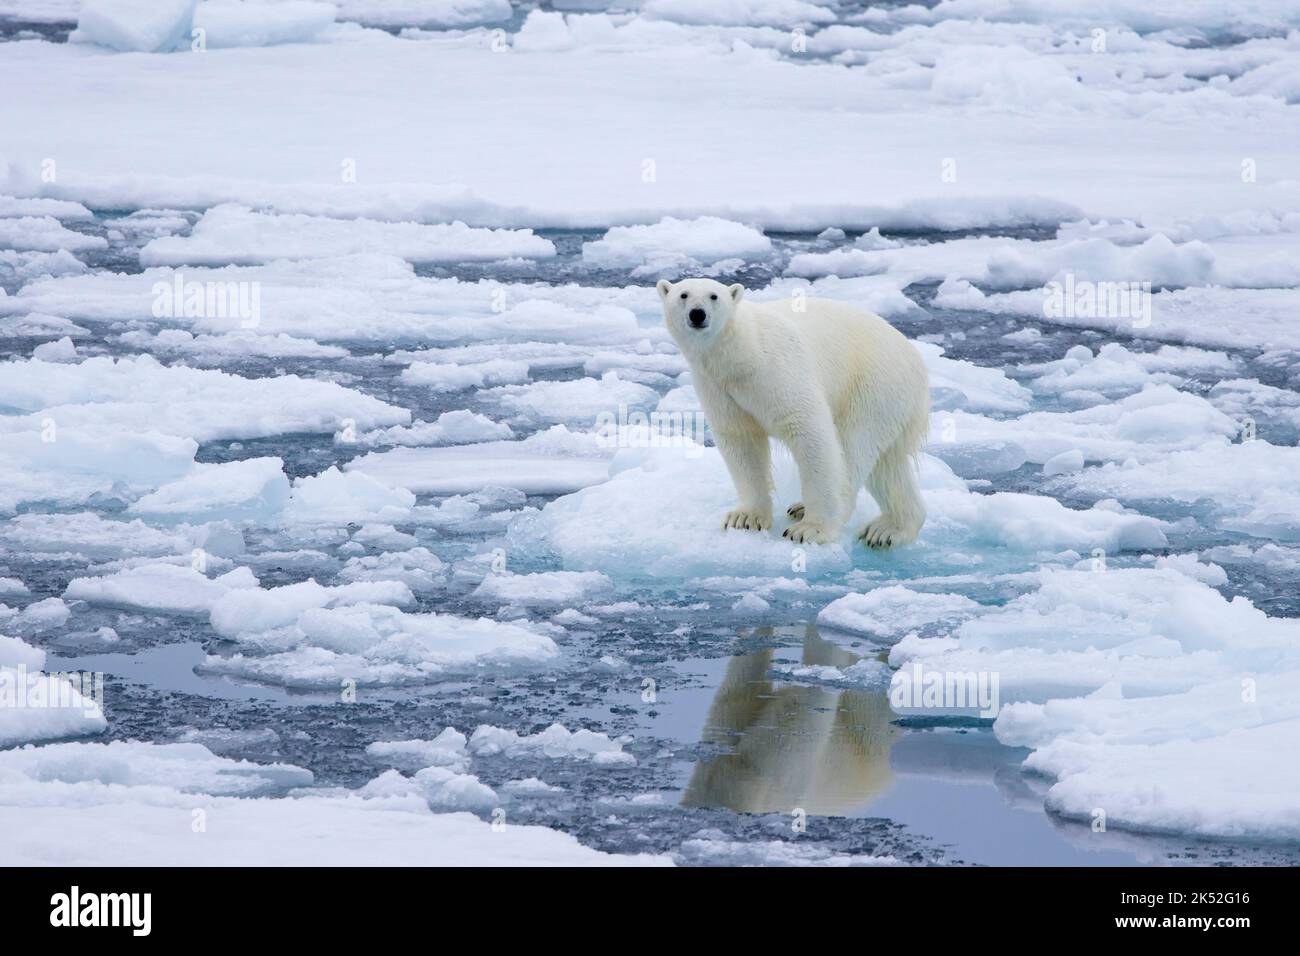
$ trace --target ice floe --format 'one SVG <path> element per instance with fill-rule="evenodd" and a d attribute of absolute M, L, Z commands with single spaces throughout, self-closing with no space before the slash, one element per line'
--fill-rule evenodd
<path fill-rule="evenodd" d="M 483 602 L 534 607 L 566 607 L 612 589 L 612 583 L 607 576 L 599 572 L 565 572 L 557 571 L 522 574 L 498 573 L 487 574 L 471 596 Z"/>
<path fill-rule="evenodd" d="M 372 743 L 366 747 L 366 754 L 373 759 L 390 764 L 398 769 L 417 770 L 432 766 L 443 766 L 463 771 L 468 765 L 467 737 L 454 728 L 447 727 L 437 737 L 430 740 L 409 740 Z"/>
<path fill-rule="evenodd" d="M 397 426 L 356 434 L 339 433 L 336 437 L 337 442 L 348 444 L 355 443 L 366 447 L 385 446 L 425 446 L 471 444 L 513 439 L 514 433 L 508 425 L 494 421 L 487 416 L 465 410 L 453 410 L 440 414 L 434 422 L 416 422 L 409 426 Z"/>
<path fill-rule="evenodd" d="M 74 252 L 107 248 L 107 241 L 100 237 L 86 234 L 66 228 L 55 218 L 48 216 L 35 217 L 0 218 L 0 246 L 10 249 L 50 253 L 62 251 Z"/>
<path fill-rule="evenodd" d="M 863 594 L 850 594 L 833 601 L 818 613 L 817 620 L 821 626 L 854 633 L 861 633 L 884 640 L 897 639 L 911 632 L 917 632 L 934 627 L 950 627 L 982 611 L 982 606 L 961 594 L 936 594 L 912 591 L 899 585 L 879 588 Z"/>
<path fill-rule="evenodd" d="M 268 521 L 286 506 L 290 497 L 290 484 L 283 471 L 283 462 L 278 457 L 247 459 L 217 464 L 196 464 L 188 475 L 162 486 L 131 503 L 129 510 L 132 514 L 147 515 L 156 521 L 177 515 L 196 522 L 211 519 Z"/>
<path fill-rule="evenodd" d="M 529 494 L 563 494 L 606 480 L 613 449 L 602 448 L 593 434 L 570 432 L 564 425 L 558 425 L 519 441 L 499 441 L 439 448 L 399 448 L 385 452 L 373 452 L 353 460 L 345 467 L 349 473 L 354 470 L 416 493 L 463 494 L 500 484 L 506 475 L 511 486 Z"/>
<path fill-rule="evenodd" d="M 340 17 L 368 24 L 464 27 L 506 21 L 512 17 L 512 8 L 508 0 L 336 0 Z"/>
<path fill-rule="evenodd" d="M 113 786 L 136 788 L 164 788 L 182 793 L 239 796 L 257 796 L 283 793 L 292 788 L 310 785 L 314 778 L 309 770 L 285 764 L 260 764 L 214 756 L 206 747 L 195 743 L 159 744 L 134 741 L 113 741 L 106 744 L 67 743 L 0 751 L 0 787 L 22 786 L 23 779 L 67 784 L 63 793 L 51 794 L 71 805 L 94 802 L 95 798 L 111 800 Z"/>
<path fill-rule="evenodd" d="M 23 501 L 80 502 L 120 486 L 145 492 L 175 482 L 164 497 L 152 497 L 147 506 L 179 512 L 178 501 L 216 494 L 260 493 L 251 486 L 264 478 L 269 462 L 213 468 L 193 465 L 198 442 L 221 438 L 256 437 L 306 431 L 333 433 L 346 421 L 361 430 L 408 423 L 410 412 L 337 385 L 290 376 L 250 379 L 218 371 L 164 366 L 148 355 L 125 358 L 94 357 L 73 365 L 33 360 L 4 363 L 0 401 L 10 412 L 0 416 L 0 426 L 9 454 L 0 463 L 4 492 L 0 496 L 0 510 L 11 510 Z"/>
<path fill-rule="evenodd" d="M 891 650 L 890 662 L 900 667 L 919 660 L 927 668 L 947 672 L 998 671 L 1004 700 L 1044 700 L 1067 693 L 1090 694 L 1112 680 L 1122 682 L 1131 693 L 1145 695 L 1184 690 L 1227 667 L 1251 667 L 1270 662 L 1286 650 L 1291 621 L 1269 618 L 1241 597 L 1228 602 L 1218 591 L 1174 569 L 1107 568 L 1039 571 L 1039 585 L 1003 606 L 989 609 L 954 628 L 949 637 L 906 637 Z"/>
<path fill-rule="evenodd" d="M 0 417 L 0 428 L 11 434 L 33 428 L 40 417 L 51 417 L 63 429 L 127 429 L 206 441 L 223 438 L 249 438 L 300 432 L 334 432 L 345 418 L 361 430 L 409 423 L 410 412 L 332 383 L 287 376 L 251 379 L 220 371 L 164 366 L 148 355 L 119 358 L 94 357 L 77 364 L 48 363 L 39 360 L 11 361 L 1 366 L 0 402 L 19 413 Z"/>
<path fill-rule="evenodd" d="M 818 576 L 852 567 L 853 536 L 876 511 L 864 493 L 840 543 L 798 549 L 780 537 L 779 529 L 768 534 L 721 531 L 721 517 L 734 503 L 723 461 L 715 449 L 698 449 L 688 456 L 686 445 L 673 449 L 629 449 L 609 480 L 549 503 L 540 513 L 520 516 L 511 526 L 509 540 L 527 553 L 553 553 L 567 570 L 594 570 L 621 576 L 649 574 L 658 577 L 721 574 L 782 574 L 798 567 Z M 1026 560 L 1029 554 L 1075 549 L 1116 551 L 1163 547 L 1167 541 L 1160 522 L 1147 517 L 1101 508 L 1073 511 L 1051 498 L 1017 493 L 973 494 L 941 461 L 927 457 L 922 466 L 922 493 L 930 516 L 910 559 L 924 566 L 951 559 L 954 552 L 994 549 L 1000 560 Z M 774 456 L 777 503 L 799 500 L 794 463 L 778 448 Z M 1006 552 L 1027 555 L 1016 559 Z"/>
<path fill-rule="evenodd" d="M 124 52 L 165 52 L 178 48 L 182 41 L 188 41 L 197 0 L 160 0 L 156 3 L 143 3 L 138 0 L 88 0 L 81 8 L 77 29 L 73 35 L 76 40 L 100 45 Z"/>
<path fill-rule="evenodd" d="M 405 551 L 387 551 L 381 554 L 351 557 L 339 572 L 339 579 L 345 582 L 360 581 L 396 581 L 406 585 L 415 594 L 429 593 L 438 590 L 444 584 L 446 563 L 426 548 L 415 547 Z"/>
<path fill-rule="evenodd" d="M 168 564 L 152 564 L 133 567 L 106 576 L 72 579 L 63 595 L 68 599 L 106 605 L 193 615 L 207 615 L 224 595 L 233 590 L 258 588 L 258 581 L 247 568 L 241 567 L 215 578 L 210 578 L 193 568 Z"/>
<path fill-rule="evenodd" d="M 536 754 L 550 758 L 566 758 L 591 761 L 600 766 L 635 765 L 635 757 L 623 750 L 622 743 L 611 739 L 605 734 L 584 729 L 572 731 L 559 724 L 553 724 L 541 732 L 531 735 L 522 735 L 511 730 L 485 725 L 478 727 L 470 737 L 467 745 L 470 752 L 476 756 Z"/>
<path fill-rule="evenodd" d="M 192 28 L 202 32 L 204 50 L 231 47 L 252 47 L 283 43 L 303 42 L 313 40 L 335 21 L 336 10 L 334 4 L 315 0 L 239 0 L 203 0 L 194 9 Z"/>
<path fill-rule="evenodd" d="M 344 220 L 302 215 L 267 215 L 243 207 L 222 205 L 207 211 L 187 237 L 164 237 L 153 240 L 140 251 L 140 263 L 145 266 L 213 265 L 248 265 L 279 259 L 337 257 L 365 252 L 393 255 L 415 262 L 474 261 L 526 257 L 548 257 L 556 253 L 553 244 L 527 230 L 474 229 L 458 222 L 450 224 L 391 223 L 371 220 Z"/>
<path fill-rule="evenodd" d="M 1046 797 L 1048 806 L 1063 815 L 1092 821 L 1100 810 L 1109 825 L 1142 830 L 1234 838 L 1293 839 L 1300 830 L 1293 799 L 1296 742 L 1300 737 L 1300 718 L 1295 701 L 1300 672 L 1258 674 L 1248 671 L 1204 683 L 1184 692 L 1151 697 L 1128 695 L 1115 684 L 1088 696 L 1008 705 L 994 726 L 999 739 L 1008 745 L 1034 748 L 1026 768 L 1055 780 Z"/>
<path fill-rule="evenodd" d="M 534 667 L 544 665 L 559 653 L 550 637 L 514 624 L 435 613 L 419 614 L 400 610 L 414 601 L 406 584 L 391 580 L 360 581 L 328 588 L 311 580 L 278 588 L 225 592 L 211 606 L 210 621 L 215 632 L 240 647 L 234 653 L 209 655 L 199 668 L 204 672 L 305 689 L 337 689 L 351 681 L 354 687 L 428 683 L 449 674 L 487 668 Z"/>
<path fill-rule="evenodd" d="M 102 709 L 103 695 L 103 675 L 81 674 L 48 673 L 43 670 L 47 665 L 47 653 L 15 637 L 0 635 L 0 749 L 22 744 L 97 734 L 104 731 L 107 725 Z M 9 625 L 0 616 L 0 625 Z"/>
<path fill-rule="evenodd" d="M 57 744 L 0 751 L 0 821 L 7 828 L 27 827 L 30 833 L 10 855 L 14 864 L 143 865 L 219 864 L 302 865 L 318 862 L 321 842 L 330 841 L 338 859 L 370 865 L 599 864 L 663 865 L 672 862 L 663 857 L 606 855 L 581 846 L 574 838 L 543 827 L 511 826 L 500 832 L 470 814 L 430 812 L 439 804 L 465 805 L 469 789 L 449 772 L 429 773 L 414 786 L 371 785 L 358 791 L 314 793 L 310 771 L 287 764 L 262 764 L 216 756 L 202 744 L 114 741 L 107 744 Z M 191 840 L 175 838 L 177 833 L 200 834 Z M 209 829 L 209 819 L 222 821 Z"/>
<path fill-rule="evenodd" d="M 716 217 L 704 217 L 688 221 L 667 217 L 655 224 L 642 226 L 623 226 L 611 228 L 601 239 L 583 244 L 582 259 L 593 266 L 608 268 L 634 268 L 666 259 L 671 268 L 681 268 L 683 261 L 712 265 L 722 260 L 735 258 L 748 259 L 766 256 L 772 249 L 772 243 L 761 231 Z"/>
<path fill-rule="evenodd" d="M 620 408 L 650 410 L 659 402 L 659 394 L 650 388 L 624 379 L 615 371 L 608 371 L 598 379 L 587 377 L 565 381 L 546 381 L 514 386 L 501 386 L 480 392 L 478 398 L 525 420 L 546 423 L 566 423 L 595 425 L 598 416 Z"/>

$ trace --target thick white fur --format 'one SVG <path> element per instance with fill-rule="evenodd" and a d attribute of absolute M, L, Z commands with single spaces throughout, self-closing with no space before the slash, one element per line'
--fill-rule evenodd
<path fill-rule="evenodd" d="M 784 534 L 797 542 L 836 541 L 852 512 L 858 489 L 865 486 L 883 512 L 860 533 L 872 548 L 912 543 L 926 518 L 917 483 L 915 459 L 928 433 L 928 377 L 921 355 L 903 335 L 878 316 L 836 301 L 811 299 L 756 303 L 743 301 L 743 287 L 702 279 L 658 283 L 668 329 L 691 366 L 693 383 L 712 432 L 738 492 L 739 505 L 724 517 L 723 528 L 766 530 L 772 526 L 769 435 L 789 447 L 800 473 L 803 500 L 787 510 L 794 522 Z M 704 327 L 693 326 L 689 318 L 693 310 L 704 310 Z"/>

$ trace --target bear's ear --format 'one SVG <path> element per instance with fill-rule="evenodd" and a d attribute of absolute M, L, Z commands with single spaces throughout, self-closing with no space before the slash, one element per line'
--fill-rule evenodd
<path fill-rule="evenodd" d="M 738 303 L 741 299 L 745 290 L 741 284 L 737 283 L 728 287 L 733 303 Z"/>
<path fill-rule="evenodd" d="M 662 279 L 657 282 L 656 287 L 661 297 L 666 298 L 671 290 L 672 288 L 672 283 L 665 279 Z"/>

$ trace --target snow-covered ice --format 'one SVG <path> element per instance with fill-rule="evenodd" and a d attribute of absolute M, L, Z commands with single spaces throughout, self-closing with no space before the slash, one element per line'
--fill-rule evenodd
<path fill-rule="evenodd" d="M 272 216 L 240 207 L 222 205 L 207 212 L 188 237 L 164 237 L 152 240 L 138 255 L 143 266 L 254 264 L 279 259 L 300 259 L 344 256 L 363 252 L 395 255 L 413 262 L 487 260 L 555 255 L 553 244 L 527 231 L 473 229 L 462 223 L 427 225 L 416 223 L 392 223 L 368 220 L 341 220 L 301 215 Z"/>
<path fill-rule="evenodd" d="M 336 4 L 342 17 L 368 24 L 452 27 L 464 27 L 509 20 L 512 15 L 512 8 L 508 0 L 339 0 Z"/>
<path fill-rule="evenodd" d="M 607 766 L 635 763 L 635 758 L 624 751 L 620 743 L 601 733 L 583 729 L 571 731 L 559 724 L 554 724 L 535 735 L 521 735 L 511 730 L 488 726 L 479 726 L 468 740 L 468 749 L 475 755 L 490 756 L 499 754 L 538 753 L 550 758 L 567 758 L 591 761 L 598 765 Z"/>
<path fill-rule="evenodd" d="M 510 533 L 516 548 L 555 554 L 567 570 L 597 570 L 625 576 L 644 574 L 676 578 L 686 574 L 780 574 L 801 563 L 810 575 L 844 572 L 854 565 L 853 536 L 877 510 L 864 493 L 840 543 L 795 549 L 775 531 L 753 534 L 721 531 L 721 516 L 730 506 L 732 493 L 721 457 L 715 449 L 673 449 L 626 450 L 626 468 L 615 458 L 612 478 L 549 504 L 541 513 L 520 515 Z M 922 492 L 930 517 L 910 558 L 922 567 L 950 562 L 954 551 L 985 560 L 1017 563 L 1030 560 L 1025 554 L 1101 548 L 1112 551 L 1165 547 L 1167 540 L 1159 520 L 1108 508 L 1069 509 L 1050 497 L 1004 492 L 988 495 L 974 494 L 940 460 L 927 458 L 922 467 Z M 777 494 L 780 501 L 799 500 L 794 462 L 779 452 L 774 456 Z M 976 551 L 987 552 L 988 559 L 975 557 Z M 636 547 L 627 546 L 630 533 Z"/>
<path fill-rule="evenodd" d="M 384 452 L 373 452 L 355 459 L 347 468 L 419 493 L 462 494 L 505 483 L 529 494 L 563 494 L 607 479 L 612 450 L 603 449 L 592 434 L 571 432 L 561 424 L 518 441 L 497 441 L 440 448 L 400 448 Z"/>
<path fill-rule="evenodd" d="M 48 659 L 46 653 L 19 638 L 0 635 L 0 748 L 21 744 L 98 734 L 108 727 L 102 709 L 102 686 L 82 683 L 79 674 L 75 684 L 63 675 L 43 671 Z M 9 626 L 0 614 L 0 626 Z"/>
<path fill-rule="evenodd" d="M 291 797 L 282 796 L 288 788 L 309 788 L 314 776 L 305 769 L 285 764 L 261 764 L 215 756 L 201 744 L 161 744 L 116 741 L 106 744 L 64 744 L 0 751 L 0 816 L 8 832 L 27 834 L 12 846 L 8 861 L 15 865 L 119 865 L 126 859 L 145 865 L 309 865 L 318 862 L 321 843 L 331 844 L 335 861 L 363 865 L 660 865 L 670 862 L 660 856 L 609 856 L 581 846 L 574 838 L 543 827 L 514 826 L 501 833 L 472 815 L 439 813 L 423 795 L 374 792 L 346 795 L 305 791 Z M 192 834 L 196 808 L 224 822 L 190 841 L 174 837 L 176 833 Z"/>
<path fill-rule="evenodd" d="M 761 258 L 772 250 L 771 241 L 759 231 L 741 224 L 711 216 L 689 221 L 666 217 L 658 223 L 646 226 L 613 227 L 600 240 L 583 244 L 582 253 L 584 261 L 597 266 L 616 268 L 634 268 L 668 258 L 671 268 L 681 269 L 685 263 L 680 260 L 706 265 L 712 265 L 723 260 Z"/>
<path fill-rule="evenodd" d="M 472 595 L 485 602 L 537 606 L 566 606 L 611 589 L 611 583 L 608 577 L 599 572 L 567 572 L 557 571 L 526 574 L 488 574 Z"/>
<path fill-rule="evenodd" d="M 879 588 L 864 594 L 850 594 L 833 601 L 818 613 L 818 622 L 828 628 L 862 633 L 888 640 L 938 625 L 951 626 L 979 613 L 982 609 L 978 603 L 958 594 L 933 594 L 912 591 L 899 585 Z"/>
<path fill-rule="evenodd" d="M 192 568 L 167 564 L 137 566 L 103 577 L 73 579 L 65 592 L 65 598 L 93 603 L 185 614 L 207 614 L 226 593 L 234 589 L 256 588 L 258 581 L 247 569 L 242 567 L 215 578 L 210 578 Z"/>
<path fill-rule="evenodd" d="M 310 580 L 276 589 L 250 589 L 241 595 L 230 589 L 218 597 L 210 608 L 211 624 L 216 633 L 241 648 L 233 653 L 209 655 L 202 665 L 203 671 L 299 688 L 336 687 L 344 680 L 370 686 L 428 683 L 449 675 L 484 668 L 504 671 L 514 667 L 544 666 L 559 654 L 554 641 L 544 634 L 515 624 L 443 614 L 413 614 L 400 609 L 413 603 L 412 592 L 402 581 L 364 580 L 328 588 Z"/>
<path fill-rule="evenodd" d="M 124 52 L 166 52 L 176 49 L 184 39 L 188 39 L 196 6 L 196 0 L 164 0 L 150 5 L 135 0 L 89 0 L 82 6 L 75 36 L 78 40 L 101 45 Z"/>

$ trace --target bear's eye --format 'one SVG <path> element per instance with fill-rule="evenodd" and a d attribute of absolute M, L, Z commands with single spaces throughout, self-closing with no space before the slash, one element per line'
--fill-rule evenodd
<path fill-rule="evenodd" d="M 711 299 L 716 301 L 718 297 L 717 294 L 711 294 L 710 297 Z"/>
<path fill-rule="evenodd" d="M 687 299 L 688 295 L 687 293 L 683 292 L 680 297 L 683 300 Z"/>

